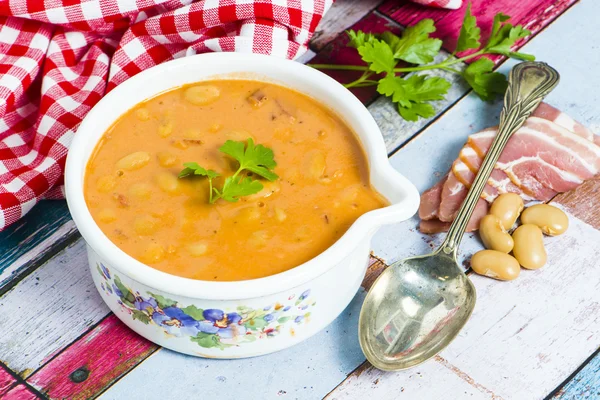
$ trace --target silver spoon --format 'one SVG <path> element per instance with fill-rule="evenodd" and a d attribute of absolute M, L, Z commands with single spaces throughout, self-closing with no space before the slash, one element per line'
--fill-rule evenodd
<path fill-rule="evenodd" d="M 441 351 L 456 337 L 469 318 L 475 306 L 476 296 L 475 288 L 457 262 L 457 250 L 477 202 L 499 157 L 512 134 L 520 127 L 541 101 L 558 83 L 559 75 L 555 69 L 542 62 L 522 62 L 510 71 L 508 87 L 500 117 L 498 132 L 444 241 L 432 254 L 410 258 L 396 262 L 389 266 L 374 283 L 364 302 L 359 319 L 359 336 L 361 348 L 372 365 L 381 370 L 400 370 L 418 365 Z"/>

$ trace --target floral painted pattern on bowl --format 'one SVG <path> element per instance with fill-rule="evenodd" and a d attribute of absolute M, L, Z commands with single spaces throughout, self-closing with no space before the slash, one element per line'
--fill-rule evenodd
<path fill-rule="evenodd" d="M 310 321 L 310 310 L 316 303 L 310 299 L 310 289 L 305 291 L 298 296 L 292 295 L 287 300 L 268 305 L 259 309 L 239 305 L 235 311 L 226 311 L 218 309 L 200 309 L 193 305 L 183 306 L 175 301 L 155 293 L 147 292 L 145 297 L 124 285 L 119 277 L 101 263 L 97 263 L 97 271 L 104 280 L 101 284 L 103 291 L 110 296 L 117 296 L 120 306 L 136 320 L 146 325 L 153 324 L 163 329 L 165 334 L 177 337 L 189 337 L 191 341 L 205 348 L 225 348 L 277 336 L 285 332 L 285 328 L 289 328 L 286 333 L 294 336 L 296 327 Z"/>

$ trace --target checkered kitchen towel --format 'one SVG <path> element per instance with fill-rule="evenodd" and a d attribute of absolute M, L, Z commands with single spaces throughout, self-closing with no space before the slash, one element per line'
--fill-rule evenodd
<path fill-rule="evenodd" d="M 334 0 L 14 0 L 0 0 L 0 231 L 26 214 L 41 199 L 63 198 L 63 171 L 68 148 L 77 127 L 82 119 L 107 91 L 140 71 L 167 60 L 208 51 L 232 51 L 260 53 L 293 59 L 305 52 L 307 44 L 321 18 Z M 413 0 L 422 3 L 449 8 L 455 0 Z"/>

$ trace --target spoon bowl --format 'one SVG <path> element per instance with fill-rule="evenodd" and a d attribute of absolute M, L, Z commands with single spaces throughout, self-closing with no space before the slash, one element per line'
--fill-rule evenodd
<path fill-rule="evenodd" d="M 364 305 L 359 322 L 360 331 L 366 333 L 360 335 L 360 344 L 370 362 L 377 368 L 383 370 L 394 370 L 410 368 L 435 355 L 448 345 L 458 334 L 474 310 L 476 295 L 474 286 L 464 273 L 456 267 L 456 261 L 450 256 L 438 250 L 432 254 L 406 259 L 393 264 L 382 273 L 374 284 L 386 289 L 378 292 Z"/>
<path fill-rule="evenodd" d="M 546 95 L 557 85 L 559 78 L 557 71 L 542 62 L 524 62 L 517 65 L 511 70 L 497 134 L 492 143 L 467 194 L 458 211 L 441 246 L 430 255 L 410 258 L 393 264 L 374 282 L 364 302 L 359 319 L 359 340 L 367 359 L 377 368 L 384 370 L 398 370 L 415 366 L 432 357 L 448 345 L 458 334 L 469 318 L 475 306 L 476 294 L 474 286 L 458 264 L 456 255 L 461 240 L 477 203 L 500 156 L 512 134 L 520 128 Z"/>

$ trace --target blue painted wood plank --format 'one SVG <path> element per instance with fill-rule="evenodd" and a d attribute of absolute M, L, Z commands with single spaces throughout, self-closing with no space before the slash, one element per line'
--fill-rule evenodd
<path fill-rule="evenodd" d="M 24 272 L 49 255 L 62 248 L 65 239 L 77 231 L 72 221 L 65 201 L 46 200 L 36 205 L 24 218 L 0 233 L 0 294 Z"/>
<path fill-rule="evenodd" d="M 273 354 L 253 358 L 234 360 L 203 359 L 184 355 L 162 349 L 141 364 L 101 396 L 102 399 L 121 399 L 130 397 L 133 392 L 138 399 L 190 399 L 194 398 L 253 399 L 320 399 L 330 391 L 364 360 L 358 341 L 356 329 L 358 316 L 365 293 L 362 288 L 349 306 L 331 325 L 308 340 L 293 347 Z"/>
<path fill-rule="evenodd" d="M 582 369 L 566 384 L 553 396 L 553 400 L 595 400 L 600 399 L 600 354 L 599 354 L 594 358 Z"/>

